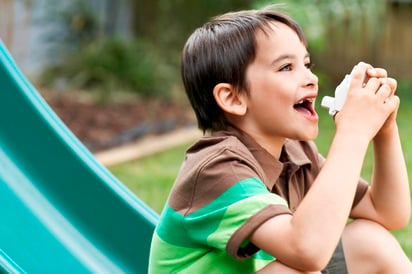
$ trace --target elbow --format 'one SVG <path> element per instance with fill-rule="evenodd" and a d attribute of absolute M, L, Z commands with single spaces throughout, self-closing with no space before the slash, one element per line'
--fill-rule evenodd
<path fill-rule="evenodd" d="M 320 271 L 324 269 L 330 261 L 333 251 L 323 250 L 323 248 L 316 248 L 316 245 L 300 245 L 296 250 L 297 256 L 299 263 L 303 270 L 308 271 Z"/>
<path fill-rule="evenodd" d="M 301 265 L 300 265 L 302 269 L 300 270 L 307 272 L 319 272 L 326 268 L 327 264 L 328 264 L 329 260 L 324 260 L 318 256 L 309 256 L 305 257 L 301 257 Z"/>
<path fill-rule="evenodd" d="M 401 229 L 405 227 L 409 224 L 410 220 L 411 211 L 410 207 L 409 207 L 402 210 L 398 210 L 395 214 L 388 214 L 385 219 L 385 217 L 382 218 L 382 225 L 388 230 L 396 230 Z"/>
<path fill-rule="evenodd" d="M 401 229 L 405 227 L 409 224 L 410 220 L 410 214 L 409 212 L 406 214 L 399 214 L 395 217 L 394 217 L 390 223 L 385 224 L 385 227 L 389 230 L 396 230 Z"/>
<path fill-rule="evenodd" d="M 407 211 L 406 209 L 403 215 L 403 218 L 401 219 L 400 226 L 399 228 L 403 228 L 409 225 L 410 221 L 411 213 L 411 211 L 410 204 Z"/>
<path fill-rule="evenodd" d="M 398 223 L 396 223 L 396 225 L 389 229 L 391 230 L 395 230 L 405 228 L 407 226 L 408 226 L 410 219 L 409 215 L 408 217 L 404 218 L 403 219 L 398 221 Z"/>

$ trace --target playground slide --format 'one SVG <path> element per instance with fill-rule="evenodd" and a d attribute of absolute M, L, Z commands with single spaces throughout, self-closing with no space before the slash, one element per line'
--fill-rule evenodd
<path fill-rule="evenodd" d="M 21 72 L 0 39 L 0 273 L 146 273 L 151 238 L 158 215 L 141 201 L 125 187 L 105 168 L 92 155 L 60 120 Z"/>

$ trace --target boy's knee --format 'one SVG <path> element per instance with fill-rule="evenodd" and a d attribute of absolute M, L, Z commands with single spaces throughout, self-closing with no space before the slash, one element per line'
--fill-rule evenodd
<path fill-rule="evenodd" d="M 391 253 L 391 246 L 398 245 L 396 240 L 389 231 L 379 224 L 375 222 L 367 220 L 360 219 L 356 219 L 347 225 L 345 229 L 342 237 L 345 254 L 347 249 L 351 249 L 352 250 L 347 252 L 359 252 L 358 256 L 371 256 L 375 257 L 380 255 L 384 256 Z"/>
<path fill-rule="evenodd" d="M 409 270 L 410 264 L 407 259 L 407 258 L 395 237 L 386 229 L 382 226 L 375 222 L 367 220 L 357 219 L 347 225 L 342 236 L 343 246 L 349 272 L 350 273 L 374 273 L 383 270 L 391 270 L 404 264 Z M 388 273 L 384 271 L 381 273 Z"/>
<path fill-rule="evenodd" d="M 383 236 L 389 233 L 388 230 L 376 222 L 364 219 L 355 219 L 346 226 L 343 235 L 345 237 L 354 237 L 366 240 L 370 240 L 374 239 L 374 237 L 382 235 Z"/>

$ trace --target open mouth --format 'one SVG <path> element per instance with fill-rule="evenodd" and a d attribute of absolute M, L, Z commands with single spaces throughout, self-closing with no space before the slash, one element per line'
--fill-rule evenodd
<path fill-rule="evenodd" d="M 314 100 L 313 98 L 309 98 L 300 101 L 296 104 L 293 106 L 295 110 L 301 113 L 305 114 L 305 116 L 312 116 L 316 115 L 316 113 L 314 109 Z"/>

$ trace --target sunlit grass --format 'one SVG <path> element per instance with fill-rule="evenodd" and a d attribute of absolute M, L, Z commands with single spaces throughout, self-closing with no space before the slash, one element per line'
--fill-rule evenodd
<path fill-rule="evenodd" d="M 110 168 L 114 175 L 118 178 L 141 199 L 157 212 L 160 213 L 167 198 L 169 192 L 184 156 L 184 152 L 190 144 L 186 144 L 155 155 L 138 160 L 118 165 Z M 409 167 L 409 177 L 412 178 L 412 127 L 409 125 L 412 118 L 412 101 L 402 102 L 398 117 L 398 122 L 406 160 Z M 319 137 L 316 142 L 320 152 L 325 155 L 331 142 L 335 128 L 332 119 L 327 114 L 326 110 L 323 110 L 318 107 L 318 112 L 321 116 L 320 123 L 320 132 Z M 412 258 L 412 224 L 401 230 L 393 232 L 410 258 Z M 372 154 L 370 148 L 364 164 L 362 175 L 366 180 L 370 178 L 372 167 Z"/>
<path fill-rule="evenodd" d="M 110 168 L 111 172 L 141 199 L 157 212 L 160 213 L 166 200 L 171 187 L 173 183 L 182 161 L 183 161 L 184 153 L 189 145 L 179 146 L 161 153 L 156 154 L 142 159 L 121 164 L 115 166 Z"/>

